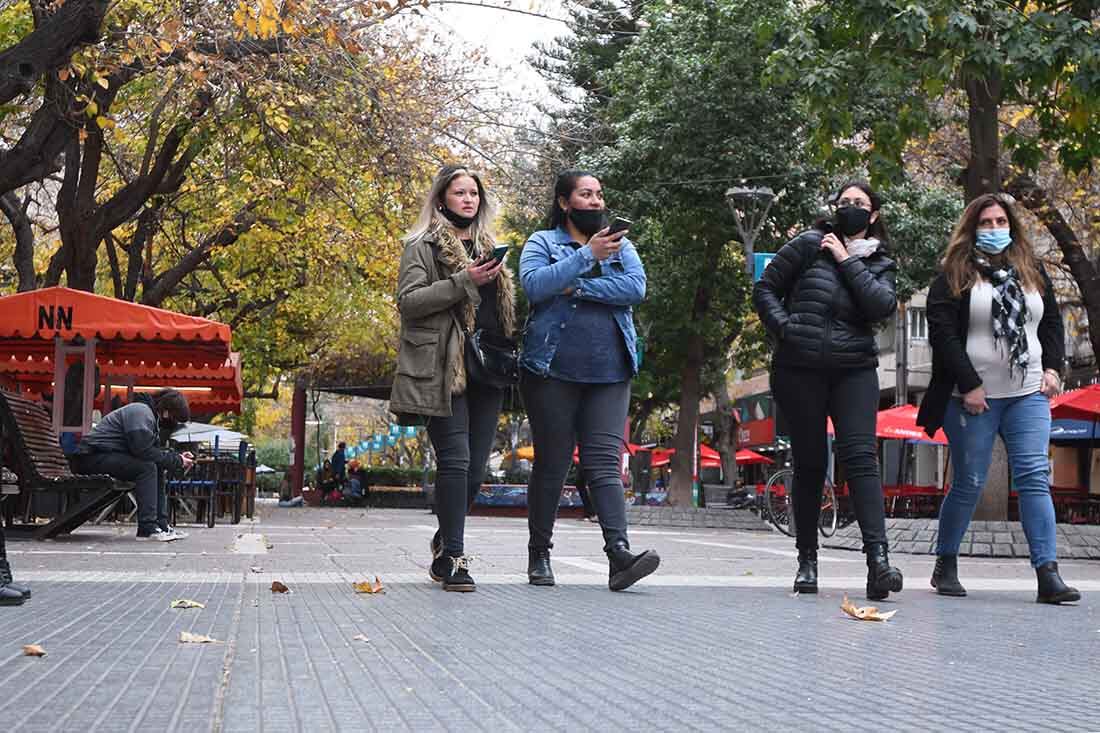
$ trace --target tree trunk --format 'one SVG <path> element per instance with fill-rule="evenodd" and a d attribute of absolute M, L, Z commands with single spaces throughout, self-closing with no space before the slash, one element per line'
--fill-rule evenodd
<path fill-rule="evenodd" d="M 22 95 L 32 91 L 42 76 L 67 64 L 73 52 L 83 45 L 98 42 L 103 18 L 110 4 L 109 0 L 70 0 L 62 4 L 52 15 L 35 13 L 36 28 L 17 43 L 0 52 L 0 104 L 5 104 Z"/>
<path fill-rule="evenodd" d="M 15 193 L 10 191 L 0 196 L 0 209 L 8 219 L 14 231 L 15 245 L 13 260 L 18 276 L 18 292 L 24 292 L 34 290 L 36 286 L 36 278 L 34 266 L 34 237 L 32 223 L 23 204 Z"/>
<path fill-rule="evenodd" d="M 681 372 L 681 389 L 680 406 L 676 433 L 673 444 L 676 451 L 672 461 L 672 473 L 668 496 L 669 503 L 678 506 L 691 506 L 694 479 L 693 470 L 699 411 L 699 403 L 702 391 L 701 374 L 703 359 L 703 337 L 699 334 L 692 334 L 689 339 L 683 368 Z"/>
<path fill-rule="evenodd" d="M 734 404 L 730 397 L 724 379 L 720 379 L 712 391 L 714 396 L 716 417 L 715 422 L 715 447 L 720 454 L 724 483 L 729 486 L 735 485 L 737 477 L 736 452 L 736 438 L 737 422 L 734 417 Z"/>
<path fill-rule="evenodd" d="M 1001 79 L 998 72 L 982 76 L 968 75 L 965 84 L 968 100 L 968 126 L 970 146 L 970 155 L 964 175 L 965 200 L 969 201 L 984 193 L 1000 192 L 1001 184 L 999 153 L 999 141 L 1000 133 L 998 116 L 1001 93 Z"/>
<path fill-rule="evenodd" d="M 1008 508 L 1010 489 L 1010 471 L 1007 453 L 1003 440 L 998 435 L 994 441 L 992 456 L 984 487 L 972 519 L 980 521 L 1006 521 L 1008 517 Z"/>
<path fill-rule="evenodd" d="M 1063 259 L 1079 289 L 1088 318 L 1089 336 L 1094 355 L 1100 356 L 1100 275 L 1072 228 L 1044 190 L 1031 177 L 1021 176 L 1012 180 L 1005 189 L 1039 219 L 1057 243 L 1063 255 Z"/>

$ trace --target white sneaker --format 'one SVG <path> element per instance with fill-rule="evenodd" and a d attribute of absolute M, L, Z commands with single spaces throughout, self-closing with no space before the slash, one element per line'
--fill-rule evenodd
<path fill-rule="evenodd" d="M 143 536 L 139 534 L 136 538 L 137 541 L 149 541 L 170 542 L 181 538 L 177 535 L 170 532 L 166 532 L 158 527 L 158 528 L 148 535 Z"/>
<path fill-rule="evenodd" d="M 176 539 L 186 539 L 189 537 L 189 533 L 180 530 L 172 526 L 168 526 L 165 531 L 176 536 Z"/>

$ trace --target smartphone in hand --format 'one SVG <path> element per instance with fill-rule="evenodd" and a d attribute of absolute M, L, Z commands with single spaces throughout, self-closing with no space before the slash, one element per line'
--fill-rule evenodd
<path fill-rule="evenodd" d="M 616 216 L 612 222 L 609 229 L 609 234 L 614 234 L 619 232 L 628 230 L 632 226 L 633 222 L 631 220 L 621 217 Z"/>
<path fill-rule="evenodd" d="M 495 264 L 502 262 L 506 255 L 509 249 L 508 245 L 495 246 L 491 254 L 481 256 L 478 260 L 477 263 L 481 265 L 487 264 L 491 261 Z"/>

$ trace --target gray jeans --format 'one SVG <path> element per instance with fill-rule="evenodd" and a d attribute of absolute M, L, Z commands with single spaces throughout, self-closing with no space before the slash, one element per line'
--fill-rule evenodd
<path fill-rule="evenodd" d="M 168 526 L 167 507 L 167 493 L 160 479 L 160 469 L 155 463 L 141 460 L 127 453 L 117 452 L 101 452 L 86 454 L 77 454 L 73 456 L 74 468 L 82 475 L 105 474 L 124 481 L 134 482 L 134 493 L 137 503 L 138 531 L 143 535 L 155 530 L 158 526 L 163 529 Z"/>
<path fill-rule="evenodd" d="M 521 375 L 520 387 L 531 426 L 535 457 L 528 490 L 529 549 L 551 549 L 554 524 L 564 482 L 573 457 L 574 445 L 579 446 L 580 465 L 603 532 L 606 551 L 619 542 L 627 543 L 627 523 L 621 468 L 624 431 L 630 401 L 630 383 L 593 384 L 570 382 L 536 375 L 524 369 Z"/>
<path fill-rule="evenodd" d="M 465 394 L 452 396 L 452 415 L 448 417 L 432 417 L 428 424 L 427 431 L 436 455 L 437 467 L 435 487 L 435 508 L 445 551 L 449 556 L 461 556 L 464 551 L 464 529 L 465 517 L 475 500 L 486 471 L 488 458 L 495 441 L 498 420 L 504 394 L 502 390 L 470 382 Z"/>

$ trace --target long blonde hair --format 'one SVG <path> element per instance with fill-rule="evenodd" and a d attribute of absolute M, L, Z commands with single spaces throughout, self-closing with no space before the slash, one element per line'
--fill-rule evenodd
<path fill-rule="evenodd" d="M 954 230 L 942 262 L 942 268 L 953 296 L 957 297 L 964 291 L 973 287 L 978 281 L 979 273 L 973 259 L 979 219 L 984 211 L 994 205 L 999 206 L 1005 211 L 1010 224 L 1011 245 L 999 255 L 986 255 L 994 267 L 1009 264 L 1014 268 L 1024 289 L 1028 291 L 1042 292 L 1044 286 L 1032 245 L 1010 200 L 997 194 L 983 194 L 975 199 L 967 206 Z"/>
<path fill-rule="evenodd" d="M 476 242 L 481 242 L 486 239 L 496 241 L 492 227 L 496 209 L 495 205 L 487 195 L 480 176 L 465 166 L 449 164 L 444 166 L 438 171 L 422 204 L 417 220 L 404 238 L 404 242 L 408 244 L 419 240 L 428 234 L 433 234 L 447 227 L 454 227 L 441 213 L 440 208 L 445 205 L 445 194 L 450 184 L 459 176 L 469 176 L 475 181 L 479 195 L 479 208 L 470 230 L 471 238 Z"/>

